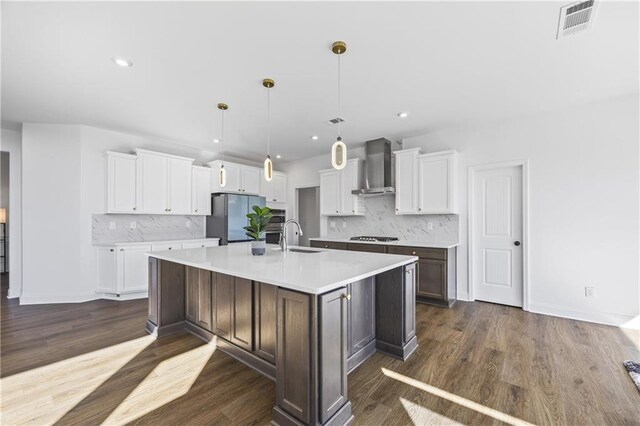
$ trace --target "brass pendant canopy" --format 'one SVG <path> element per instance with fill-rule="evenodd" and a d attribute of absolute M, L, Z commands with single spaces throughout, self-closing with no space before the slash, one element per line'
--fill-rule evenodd
<path fill-rule="evenodd" d="M 224 111 L 228 109 L 228 105 L 225 103 L 218 103 L 217 108 Z"/>
<path fill-rule="evenodd" d="M 340 55 L 346 52 L 347 46 L 345 42 L 343 41 L 335 41 L 332 45 L 332 49 L 333 53 Z"/>
<path fill-rule="evenodd" d="M 265 88 L 271 88 L 275 86 L 275 81 L 269 78 L 264 78 L 266 79 L 263 79 L 262 83 Z"/>

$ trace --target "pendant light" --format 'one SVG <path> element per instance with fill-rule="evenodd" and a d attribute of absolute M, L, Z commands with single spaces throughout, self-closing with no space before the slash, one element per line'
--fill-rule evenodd
<path fill-rule="evenodd" d="M 341 124 L 342 120 L 340 115 L 341 99 L 341 80 L 340 57 L 345 52 L 347 47 L 345 42 L 341 41 L 337 41 L 332 44 L 332 52 L 337 55 L 338 59 L 338 136 L 335 143 L 333 145 L 331 151 L 331 159 L 333 168 L 340 170 L 346 166 L 347 158 L 347 150 L 346 145 L 342 142 L 341 131 Z"/>
<path fill-rule="evenodd" d="M 264 162 L 264 177 L 266 181 L 270 182 L 273 178 L 273 164 L 270 155 L 270 89 L 274 87 L 275 83 L 272 79 L 264 78 L 262 84 L 267 90 L 267 156 Z"/>
<path fill-rule="evenodd" d="M 221 162 L 220 169 L 218 173 L 218 181 L 220 187 L 226 187 L 226 171 L 224 168 L 224 151 L 223 147 L 224 139 L 224 112 L 228 109 L 228 105 L 224 103 L 219 103 L 217 106 L 220 111 L 221 109 L 221 132 L 220 145 L 222 152 L 222 157 Z"/>

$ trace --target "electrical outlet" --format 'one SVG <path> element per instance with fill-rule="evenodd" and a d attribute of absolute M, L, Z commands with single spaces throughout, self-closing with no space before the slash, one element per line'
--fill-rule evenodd
<path fill-rule="evenodd" d="M 330 227 L 333 229 L 337 228 L 336 227 L 336 222 L 334 221 L 330 221 Z"/>
<path fill-rule="evenodd" d="M 591 287 L 587 286 L 585 288 L 585 297 L 590 298 L 594 297 L 595 295 L 595 287 Z"/>
<path fill-rule="evenodd" d="M 433 230 L 433 222 L 428 222 L 427 225 L 427 230 Z"/>
<path fill-rule="evenodd" d="M 191 221 L 187 220 L 186 219 L 185 224 L 186 228 L 190 228 L 191 226 Z"/>
<path fill-rule="evenodd" d="M 347 223 L 346 220 L 343 220 L 342 227 L 344 229 L 348 228 L 347 227 Z"/>
<path fill-rule="evenodd" d="M 130 229 L 133 230 L 137 228 L 137 224 L 134 220 L 134 222 L 130 222 Z"/>
<path fill-rule="evenodd" d="M 109 229 L 111 230 L 115 230 L 116 228 L 116 222 L 112 221 L 110 221 L 109 224 Z"/>

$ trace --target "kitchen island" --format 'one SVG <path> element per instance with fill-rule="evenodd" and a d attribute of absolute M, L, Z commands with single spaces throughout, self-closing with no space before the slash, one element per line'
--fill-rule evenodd
<path fill-rule="evenodd" d="M 347 374 L 377 351 L 405 360 L 417 347 L 415 331 L 415 256 L 336 251 L 293 247 L 287 253 L 269 245 L 265 256 L 251 256 L 250 244 L 241 243 L 225 246 L 149 253 L 149 315 L 146 330 L 159 337 L 183 329 L 216 344 L 217 348 L 276 381 L 276 402 L 272 416 L 274 425 L 338 425 L 350 423 L 353 419 L 347 393 Z"/>

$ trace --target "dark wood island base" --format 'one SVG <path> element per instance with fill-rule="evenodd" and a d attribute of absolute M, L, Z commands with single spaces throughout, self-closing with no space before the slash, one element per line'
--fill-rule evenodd
<path fill-rule="evenodd" d="M 276 403 L 272 415 L 272 423 L 278 425 L 349 425 L 354 420 L 347 394 L 347 375 L 377 351 L 405 360 L 418 348 L 415 330 L 416 264 L 412 263 L 354 282 L 323 294 L 311 294 L 149 257 L 149 316 L 145 330 L 158 337 L 184 329 L 208 342 L 215 343 L 217 348 L 276 382 Z"/>

